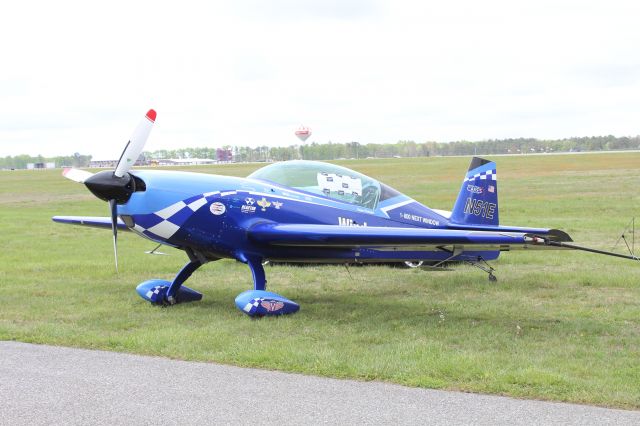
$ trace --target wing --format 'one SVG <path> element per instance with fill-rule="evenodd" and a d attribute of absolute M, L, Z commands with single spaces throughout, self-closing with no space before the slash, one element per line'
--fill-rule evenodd
<path fill-rule="evenodd" d="M 324 247 L 348 248 L 369 247 L 429 248 L 440 249 L 452 246 L 461 247 L 477 250 L 509 250 L 531 248 L 559 248 L 545 245 L 543 239 L 531 233 L 498 231 L 410 228 L 388 227 L 349 227 L 333 225 L 317 225 L 261 223 L 249 229 L 248 236 L 252 241 L 273 246 Z M 544 239 L 555 238 L 554 230 L 544 230 Z M 561 232 L 570 241 L 569 237 Z"/>
<path fill-rule="evenodd" d="M 53 222 L 68 224 L 97 228 L 107 229 L 111 230 L 112 226 L 110 217 L 96 217 L 74 216 L 56 216 L 52 217 Z M 122 220 L 118 218 L 117 226 L 119 230 L 130 231 Z"/>

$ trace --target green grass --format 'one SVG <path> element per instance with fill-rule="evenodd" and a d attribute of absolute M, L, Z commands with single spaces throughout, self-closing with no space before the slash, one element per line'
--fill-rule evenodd
<path fill-rule="evenodd" d="M 496 263 L 498 283 L 492 284 L 478 269 L 462 266 L 451 272 L 429 272 L 376 266 L 351 268 L 350 276 L 342 266 L 289 267 L 275 266 L 266 268 L 271 289 L 302 304 L 300 312 L 288 317 L 251 320 L 234 308 L 234 296 L 251 286 L 251 274 L 246 266 L 229 260 L 210 263 L 196 272 L 187 285 L 205 293 L 201 302 L 164 308 L 151 307 L 135 294 L 135 285 L 151 277 L 171 279 L 187 259 L 181 251 L 169 250 L 170 256 L 150 256 L 143 253 L 154 245 L 131 234 L 119 234 L 120 274 L 114 272 L 110 232 L 53 224 L 49 218 L 54 214 L 107 215 L 107 205 L 92 197 L 84 187 L 63 179 L 57 171 L 0 171 L 0 229 L 4 246 L 0 254 L 0 339 L 109 350 L 366 380 L 381 380 L 422 387 L 450 389 L 640 409 L 640 263 L 576 252 L 517 252 L 504 254 Z M 498 157 L 501 224 L 557 227 L 566 230 L 578 241 L 608 250 L 631 217 L 639 214 L 640 153 Z M 468 157 L 346 161 L 340 163 L 380 179 L 434 208 L 451 209 L 468 162 Z M 243 176 L 259 165 L 232 165 L 189 170 Z"/>

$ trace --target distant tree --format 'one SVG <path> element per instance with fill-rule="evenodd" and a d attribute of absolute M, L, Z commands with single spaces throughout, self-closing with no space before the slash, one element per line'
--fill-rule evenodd
<path fill-rule="evenodd" d="M 612 150 L 640 149 L 640 136 L 626 137 L 608 136 L 576 137 L 572 138 L 543 140 L 531 138 L 492 139 L 480 141 L 461 141 L 443 142 L 427 141 L 420 143 L 410 140 L 400 140 L 394 143 L 372 143 L 366 144 L 358 142 L 336 143 L 331 142 L 319 143 L 315 141 L 301 145 L 270 147 L 264 145 L 256 147 L 223 145 L 223 148 L 232 149 L 233 160 L 238 162 L 271 160 L 284 161 L 299 158 L 301 152 L 305 159 L 316 160 L 332 160 L 341 158 L 390 157 L 397 155 L 404 157 L 460 155 L 525 154 L 527 153 Z M 216 147 L 200 147 L 198 148 L 183 148 L 175 150 L 161 150 L 144 153 L 149 158 L 216 158 Z M 5 167 L 25 167 L 27 162 L 35 162 L 32 157 L 26 156 L 0 158 L 0 166 Z"/>

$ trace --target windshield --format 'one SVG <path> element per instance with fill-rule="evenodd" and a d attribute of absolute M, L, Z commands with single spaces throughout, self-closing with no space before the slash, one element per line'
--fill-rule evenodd
<path fill-rule="evenodd" d="M 250 175 L 249 178 L 266 180 L 312 193 L 325 196 L 329 198 L 363 207 L 369 209 L 375 209 L 380 196 L 380 186 L 379 182 L 362 174 L 346 168 L 328 163 L 309 161 L 287 161 L 273 164 L 258 170 Z"/>

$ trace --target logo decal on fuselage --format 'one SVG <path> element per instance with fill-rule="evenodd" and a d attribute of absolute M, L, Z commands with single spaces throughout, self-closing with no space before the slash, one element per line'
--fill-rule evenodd
<path fill-rule="evenodd" d="M 280 301 L 274 300 L 264 300 L 259 304 L 269 312 L 274 312 L 279 310 L 283 308 L 284 307 L 284 303 Z"/>
<path fill-rule="evenodd" d="M 262 208 L 260 209 L 264 212 L 270 205 L 271 207 L 271 202 L 269 202 L 264 196 L 262 199 L 257 202 L 257 204 Z"/>
<path fill-rule="evenodd" d="M 210 205 L 210 210 L 213 215 L 221 215 L 225 213 L 226 209 L 225 205 L 223 203 L 219 202 L 215 202 Z"/>
<path fill-rule="evenodd" d="M 367 225 L 366 221 L 361 224 L 359 224 L 352 219 L 348 218 L 338 217 L 338 222 L 339 226 L 342 226 L 361 227 L 359 226 L 366 227 Z"/>
<path fill-rule="evenodd" d="M 482 187 L 471 184 L 468 184 L 467 187 L 467 191 L 477 194 L 481 194 L 483 193 L 483 189 Z"/>
<path fill-rule="evenodd" d="M 430 218 L 417 215 L 408 213 L 400 212 L 399 214 L 401 219 L 414 221 L 415 222 L 419 222 L 434 226 L 439 226 L 440 224 L 438 220 L 432 219 Z"/>

